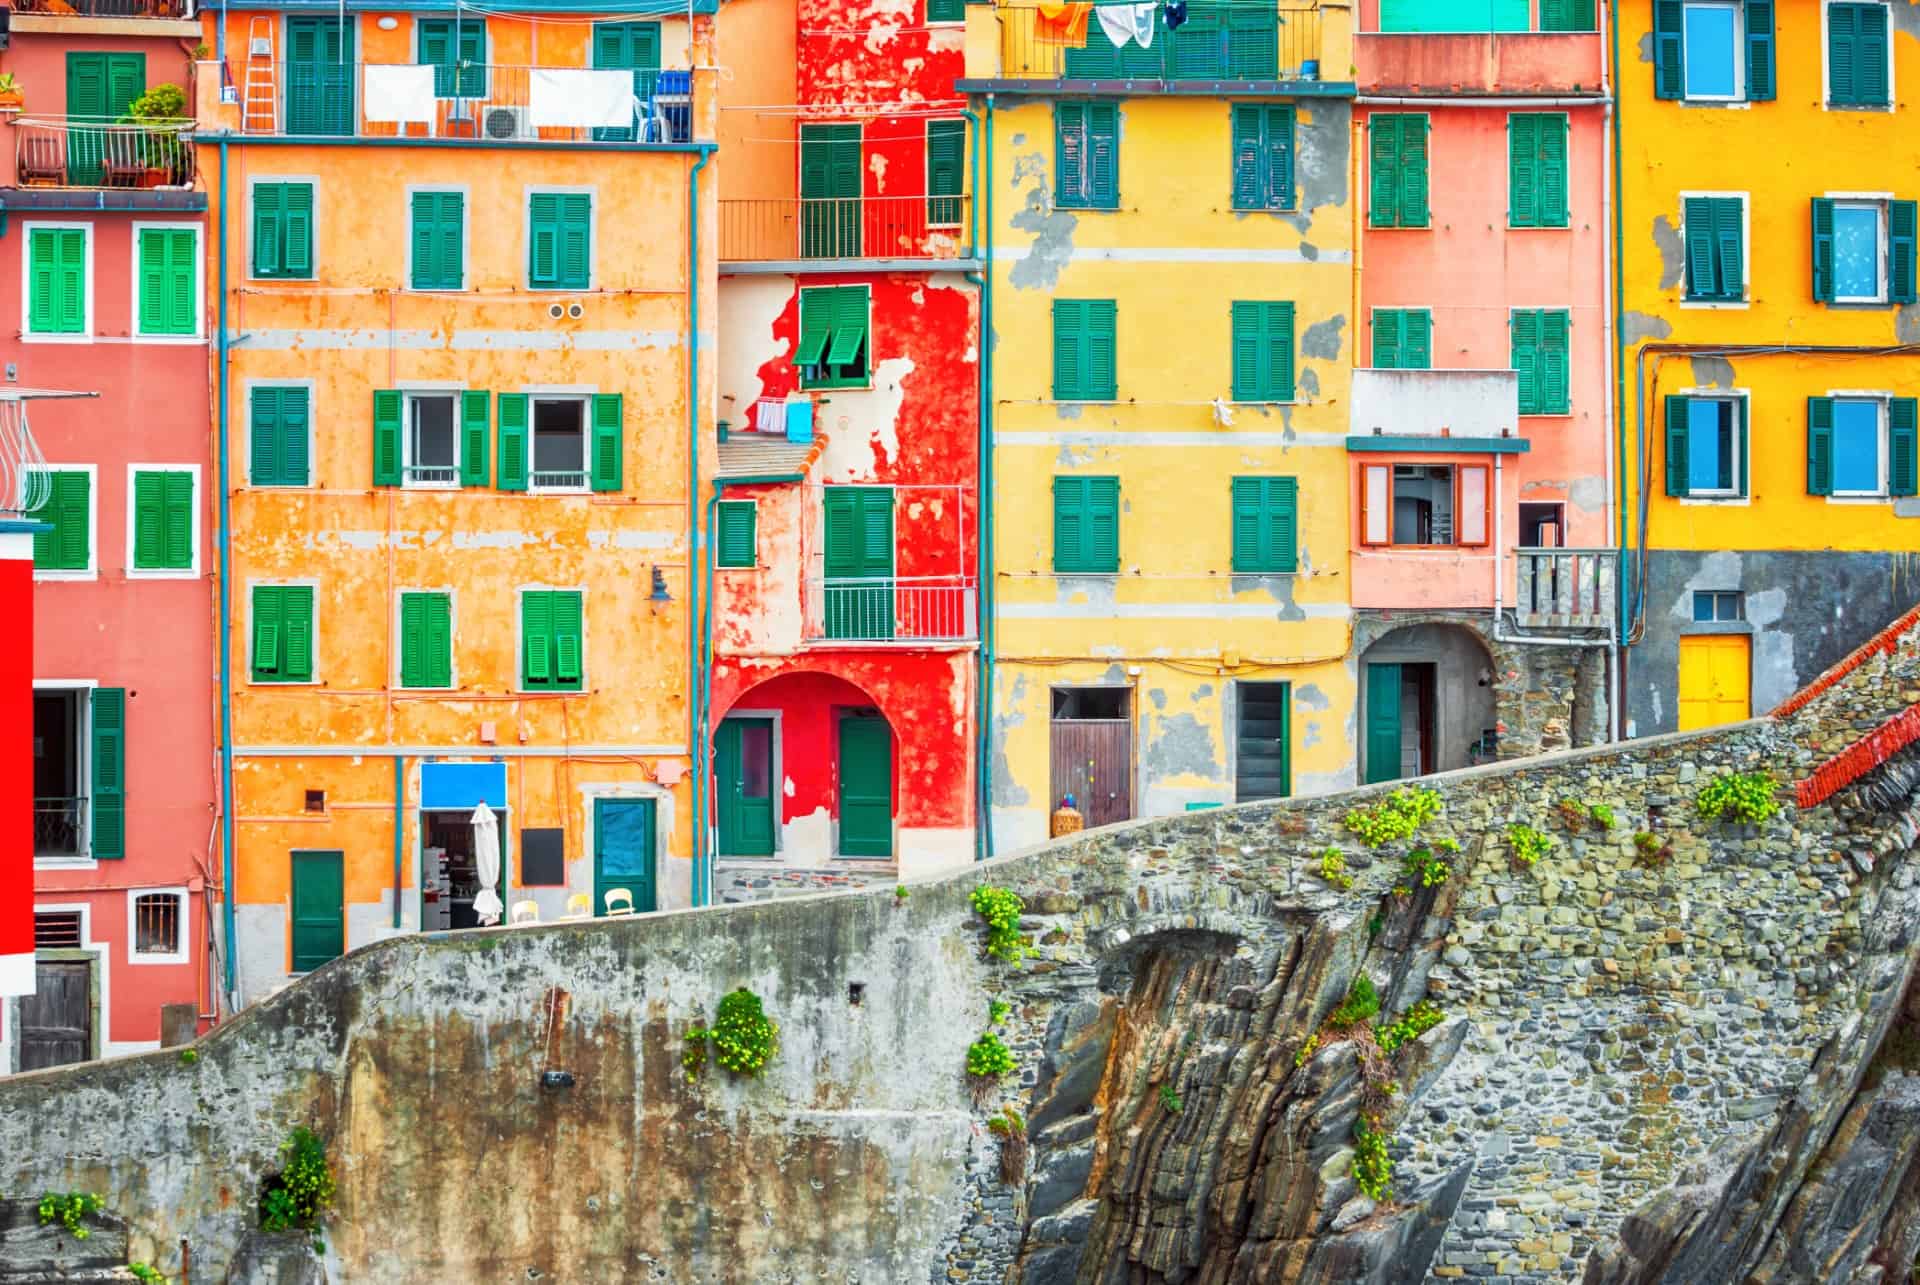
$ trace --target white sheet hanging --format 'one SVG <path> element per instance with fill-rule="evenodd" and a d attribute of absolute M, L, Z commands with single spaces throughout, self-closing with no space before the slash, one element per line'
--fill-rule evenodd
<path fill-rule="evenodd" d="M 530 123 L 535 127 L 630 127 L 636 120 L 633 73 L 628 70 L 536 69 L 530 71 Z"/>
<path fill-rule="evenodd" d="M 1155 20 L 1159 5 L 1157 0 L 1151 2 L 1127 5 L 1097 5 L 1094 12 L 1110 42 L 1117 48 L 1124 48 L 1130 41 L 1134 41 L 1144 48 L 1150 48 L 1155 32 Z"/>
<path fill-rule="evenodd" d="M 407 123 L 418 122 L 433 123 L 436 113 L 434 65 L 385 65 L 369 64 L 365 66 L 363 104 L 364 118 L 370 122 Z"/>

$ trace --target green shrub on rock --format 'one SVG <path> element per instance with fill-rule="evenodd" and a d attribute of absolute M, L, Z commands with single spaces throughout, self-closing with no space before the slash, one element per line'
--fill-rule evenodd
<path fill-rule="evenodd" d="M 1696 797 L 1696 810 L 1703 819 L 1736 821 L 1748 824 L 1764 823 L 1778 813 L 1780 808 L 1773 779 L 1764 772 L 1720 774 L 1705 785 Z"/>

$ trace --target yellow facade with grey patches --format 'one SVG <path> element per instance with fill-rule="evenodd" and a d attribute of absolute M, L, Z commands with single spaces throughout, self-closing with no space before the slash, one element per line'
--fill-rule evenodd
<path fill-rule="evenodd" d="M 1275 791 L 1314 793 L 1353 781 L 1355 684 L 1351 668 L 1345 435 L 1354 325 L 1351 101 L 1336 84 L 1300 82 L 1282 41 L 1281 80 L 1218 96 L 1169 81 L 1125 87 L 1035 78 L 1017 10 L 969 9 L 969 86 L 990 138 L 991 330 L 993 449 L 994 675 L 990 763 L 995 840 L 1001 850 L 1045 836 L 1051 813 L 1071 791 L 1089 824 L 1218 804 Z M 1290 104 L 1294 120 L 1292 209 L 1255 213 L 1234 209 L 1234 104 Z M 1116 209 L 1062 207 L 1055 117 L 1060 103 L 1115 102 L 1118 112 Z M 1235 478 L 1293 478 L 1297 488 L 1297 563 L 1291 574 L 1235 574 L 1231 513 Z M 1118 570 L 1093 575 L 1055 569 L 1055 479 L 1109 476 L 1118 480 Z M 1113 300 L 1116 384 L 1110 399 L 1058 400 L 1053 357 L 1055 300 Z M 1232 322 L 1235 301 L 1293 304 L 1293 399 L 1235 402 Z M 1345 10 L 1317 12 L 1320 66 L 1345 70 L 1352 62 Z"/>

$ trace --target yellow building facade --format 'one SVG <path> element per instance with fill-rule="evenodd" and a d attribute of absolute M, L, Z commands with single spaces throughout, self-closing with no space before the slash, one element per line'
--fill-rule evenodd
<path fill-rule="evenodd" d="M 1035 8 L 969 6 L 969 89 L 985 134 L 992 426 L 991 781 L 993 824 L 999 850 L 1039 839 L 1068 794 L 1089 825 L 1271 795 L 1329 790 L 1353 780 L 1355 686 L 1349 656 L 1347 402 L 1354 340 L 1352 85 L 1318 80 L 1320 66 L 1342 77 L 1353 60 L 1345 10 L 1279 11 L 1271 5 L 1196 7 L 1192 29 L 1157 30 L 1151 45 L 1114 47 L 1096 20 L 1078 45 Z"/>
<path fill-rule="evenodd" d="M 1920 504 L 1915 495 L 1914 400 L 1920 393 L 1920 311 L 1914 281 L 1920 140 L 1910 109 L 1920 85 L 1920 27 L 1905 3 L 1708 4 L 1623 2 L 1616 58 L 1622 149 L 1619 204 L 1623 535 L 1630 583 L 1626 707 L 1631 732 L 1644 735 L 1762 714 L 1886 623 L 1913 596 Z"/>

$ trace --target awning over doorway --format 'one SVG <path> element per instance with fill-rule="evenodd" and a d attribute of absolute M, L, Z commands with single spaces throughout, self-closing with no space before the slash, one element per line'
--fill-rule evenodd
<path fill-rule="evenodd" d="M 501 762 L 477 763 L 424 763 L 421 768 L 421 808 L 427 810 L 450 809 L 475 809 L 482 801 L 497 810 L 507 807 L 507 785 L 505 764 Z"/>

